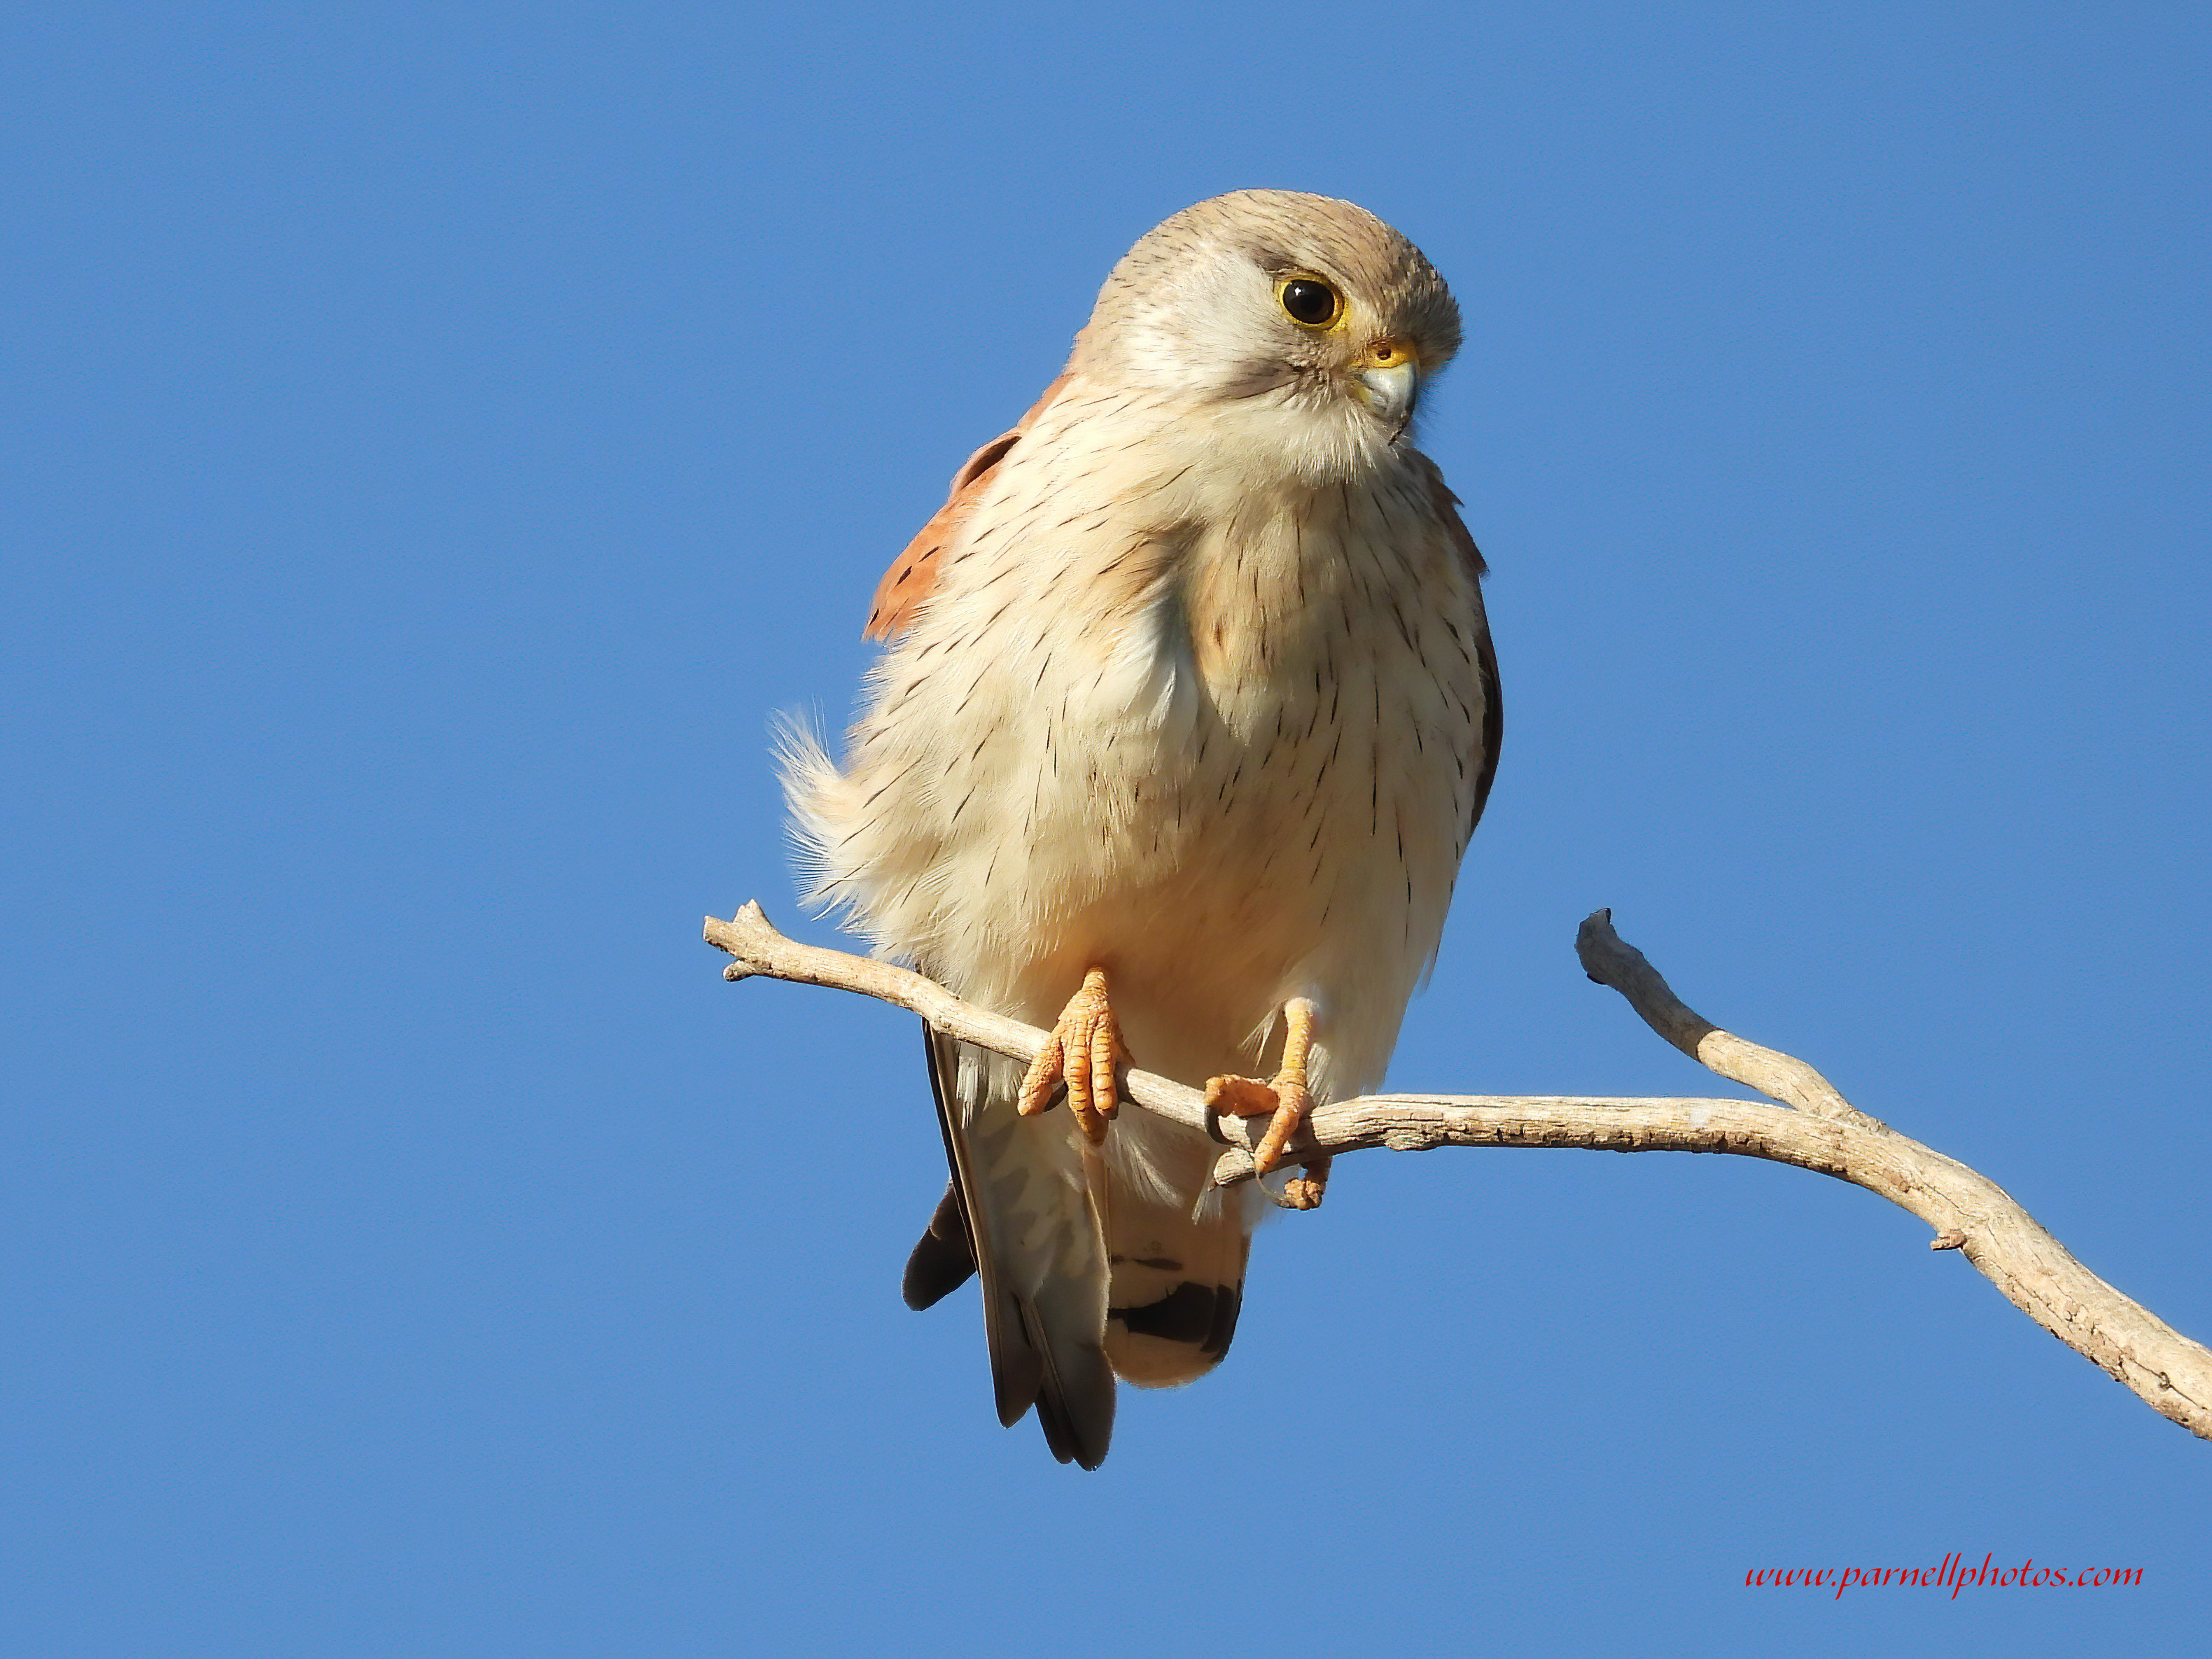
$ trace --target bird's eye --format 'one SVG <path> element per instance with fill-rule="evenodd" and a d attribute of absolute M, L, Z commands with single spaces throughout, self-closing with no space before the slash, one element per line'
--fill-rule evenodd
<path fill-rule="evenodd" d="M 1326 327 L 1334 322 L 1341 313 L 1342 302 L 1336 290 L 1326 282 L 1310 276 L 1295 276 L 1284 281 L 1279 287 L 1279 301 L 1288 316 L 1304 326 L 1316 328 Z"/>

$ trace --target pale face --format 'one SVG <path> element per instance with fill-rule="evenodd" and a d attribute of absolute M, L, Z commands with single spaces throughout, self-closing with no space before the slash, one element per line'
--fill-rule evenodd
<path fill-rule="evenodd" d="M 1387 226 L 1352 204 L 1285 192 L 1248 191 L 1201 204 L 1170 219 L 1139 241 L 1109 279 L 1071 367 L 1206 408 L 1210 441 L 1250 453 L 1250 461 L 1319 477 L 1342 476 L 1374 463 L 1408 428 L 1423 381 L 1448 362 L 1460 342 L 1457 312 L 1442 280 L 1415 248 Z"/>

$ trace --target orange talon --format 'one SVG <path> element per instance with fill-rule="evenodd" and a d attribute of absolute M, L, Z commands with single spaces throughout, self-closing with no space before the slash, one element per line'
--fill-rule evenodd
<path fill-rule="evenodd" d="M 1284 1207 L 1309 1211 L 1320 1206 L 1326 1188 L 1332 1158 L 1322 1158 L 1304 1164 L 1303 1176 L 1286 1181 L 1279 1203 Z"/>
<path fill-rule="evenodd" d="M 1316 1005 L 1305 998 L 1292 998 L 1284 1005 L 1285 1031 L 1282 1062 L 1271 1083 L 1232 1075 L 1209 1079 L 1206 1091 L 1206 1105 L 1218 1115 L 1249 1116 L 1272 1111 L 1271 1121 L 1252 1156 L 1256 1173 L 1265 1175 L 1280 1162 L 1285 1146 L 1313 1106 L 1307 1079 L 1307 1063 L 1317 1018 Z M 1293 1203 L 1293 1207 L 1313 1208 L 1326 1182 L 1325 1170 L 1311 1185 L 1311 1203 Z"/>
<path fill-rule="evenodd" d="M 1086 1137 L 1095 1145 L 1103 1144 L 1109 1121 L 1118 1112 L 1115 1067 L 1130 1059 L 1109 1004 L 1104 969 L 1094 966 L 1086 974 L 1081 987 L 1071 999 L 1024 1076 L 1018 1106 L 1022 1115 L 1036 1115 L 1050 1109 L 1056 1083 L 1064 1080 L 1069 1108 Z"/>

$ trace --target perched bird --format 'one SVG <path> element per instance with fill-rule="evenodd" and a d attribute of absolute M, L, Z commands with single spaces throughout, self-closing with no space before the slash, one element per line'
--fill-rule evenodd
<path fill-rule="evenodd" d="M 1210 1187 L 1216 1144 L 1139 1109 L 1115 1117 L 1115 1066 L 1125 1060 L 1206 1088 L 1217 1111 L 1272 1115 L 1259 1162 L 1272 1167 L 1309 1104 L 1369 1091 L 1382 1079 L 1409 997 L 1435 954 L 1461 858 L 1489 790 L 1502 731 L 1498 678 L 1478 581 L 1485 568 L 1437 467 L 1407 441 L 1419 391 L 1460 344 L 1458 313 L 1443 280 L 1405 237 L 1352 204 L 1303 193 L 1249 190 L 1199 203 L 1146 234 L 1110 274 L 1064 372 L 1014 428 L 982 447 L 957 473 L 950 498 L 884 577 L 866 634 L 886 641 L 841 770 L 804 730 L 786 734 L 786 786 L 817 903 L 839 907 L 876 945 L 980 1005 L 1052 1030 L 1031 1067 L 925 1031 L 952 1183 L 907 1269 L 907 1301 L 927 1307 L 979 1269 L 999 1414 L 1011 1426 L 1034 1403 L 1053 1454 L 1094 1468 L 1108 1450 L 1117 1376 L 1146 1387 L 1188 1382 L 1218 1363 L 1235 1328 L 1261 1190 Z M 1280 1201 L 1317 1203 L 1326 1166 L 1314 1164 Z"/>

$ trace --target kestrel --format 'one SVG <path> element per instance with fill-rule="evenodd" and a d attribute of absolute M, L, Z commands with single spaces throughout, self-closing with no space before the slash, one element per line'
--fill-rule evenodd
<path fill-rule="evenodd" d="M 786 784 L 818 902 L 839 907 L 876 945 L 980 1005 L 1052 1031 L 1030 1067 L 927 1030 L 925 1043 L 953 1181 L 906 1270 L 906 1300 L 926 1307 L 979 1270 L 999 1416 L 1011 1426 L 1034 1404 L 1054 1455 L 1095 1468 L 1109 1448 L 1116 1376 L 1143 1387 L 1188 1382 L 1221 1360 L 1237 1322 L 1260 1188 L 1212 1188 L 1217 1143 L 1141 1109 L 1115 1117 L 1115 1067 L 1125 1060 L 1206 1087 L 1218 1111 L 1272 1115 L 1260 1162 L 1272 1167 L 1309 1103 L 1364 1092 L 1380 1083 L 1410 995 L 1434 956 L 1462 856 L 1490 787 L 1502 730 L 1497 672 L 1478 583 L 1485 567 L 1437 467 L 1407 440 L 1419 390 L 1459 346 L 1458 312 L 1441 276 L 1405 237 L 1354 204 L 1308 194 L 1249 190 L 1199 203 L 1146 234 L 1109 275 L 1065 371 L 1015 428 L 976 452 L 955 477 L 950 498 L 884 577 L 866 631 L 890 646 L 872 672 L 842 770 L 804 732 L 787 743 Z M 1281 1201 L 1316 1203 L 1326 1169 L 1312 1164 Z"/>

